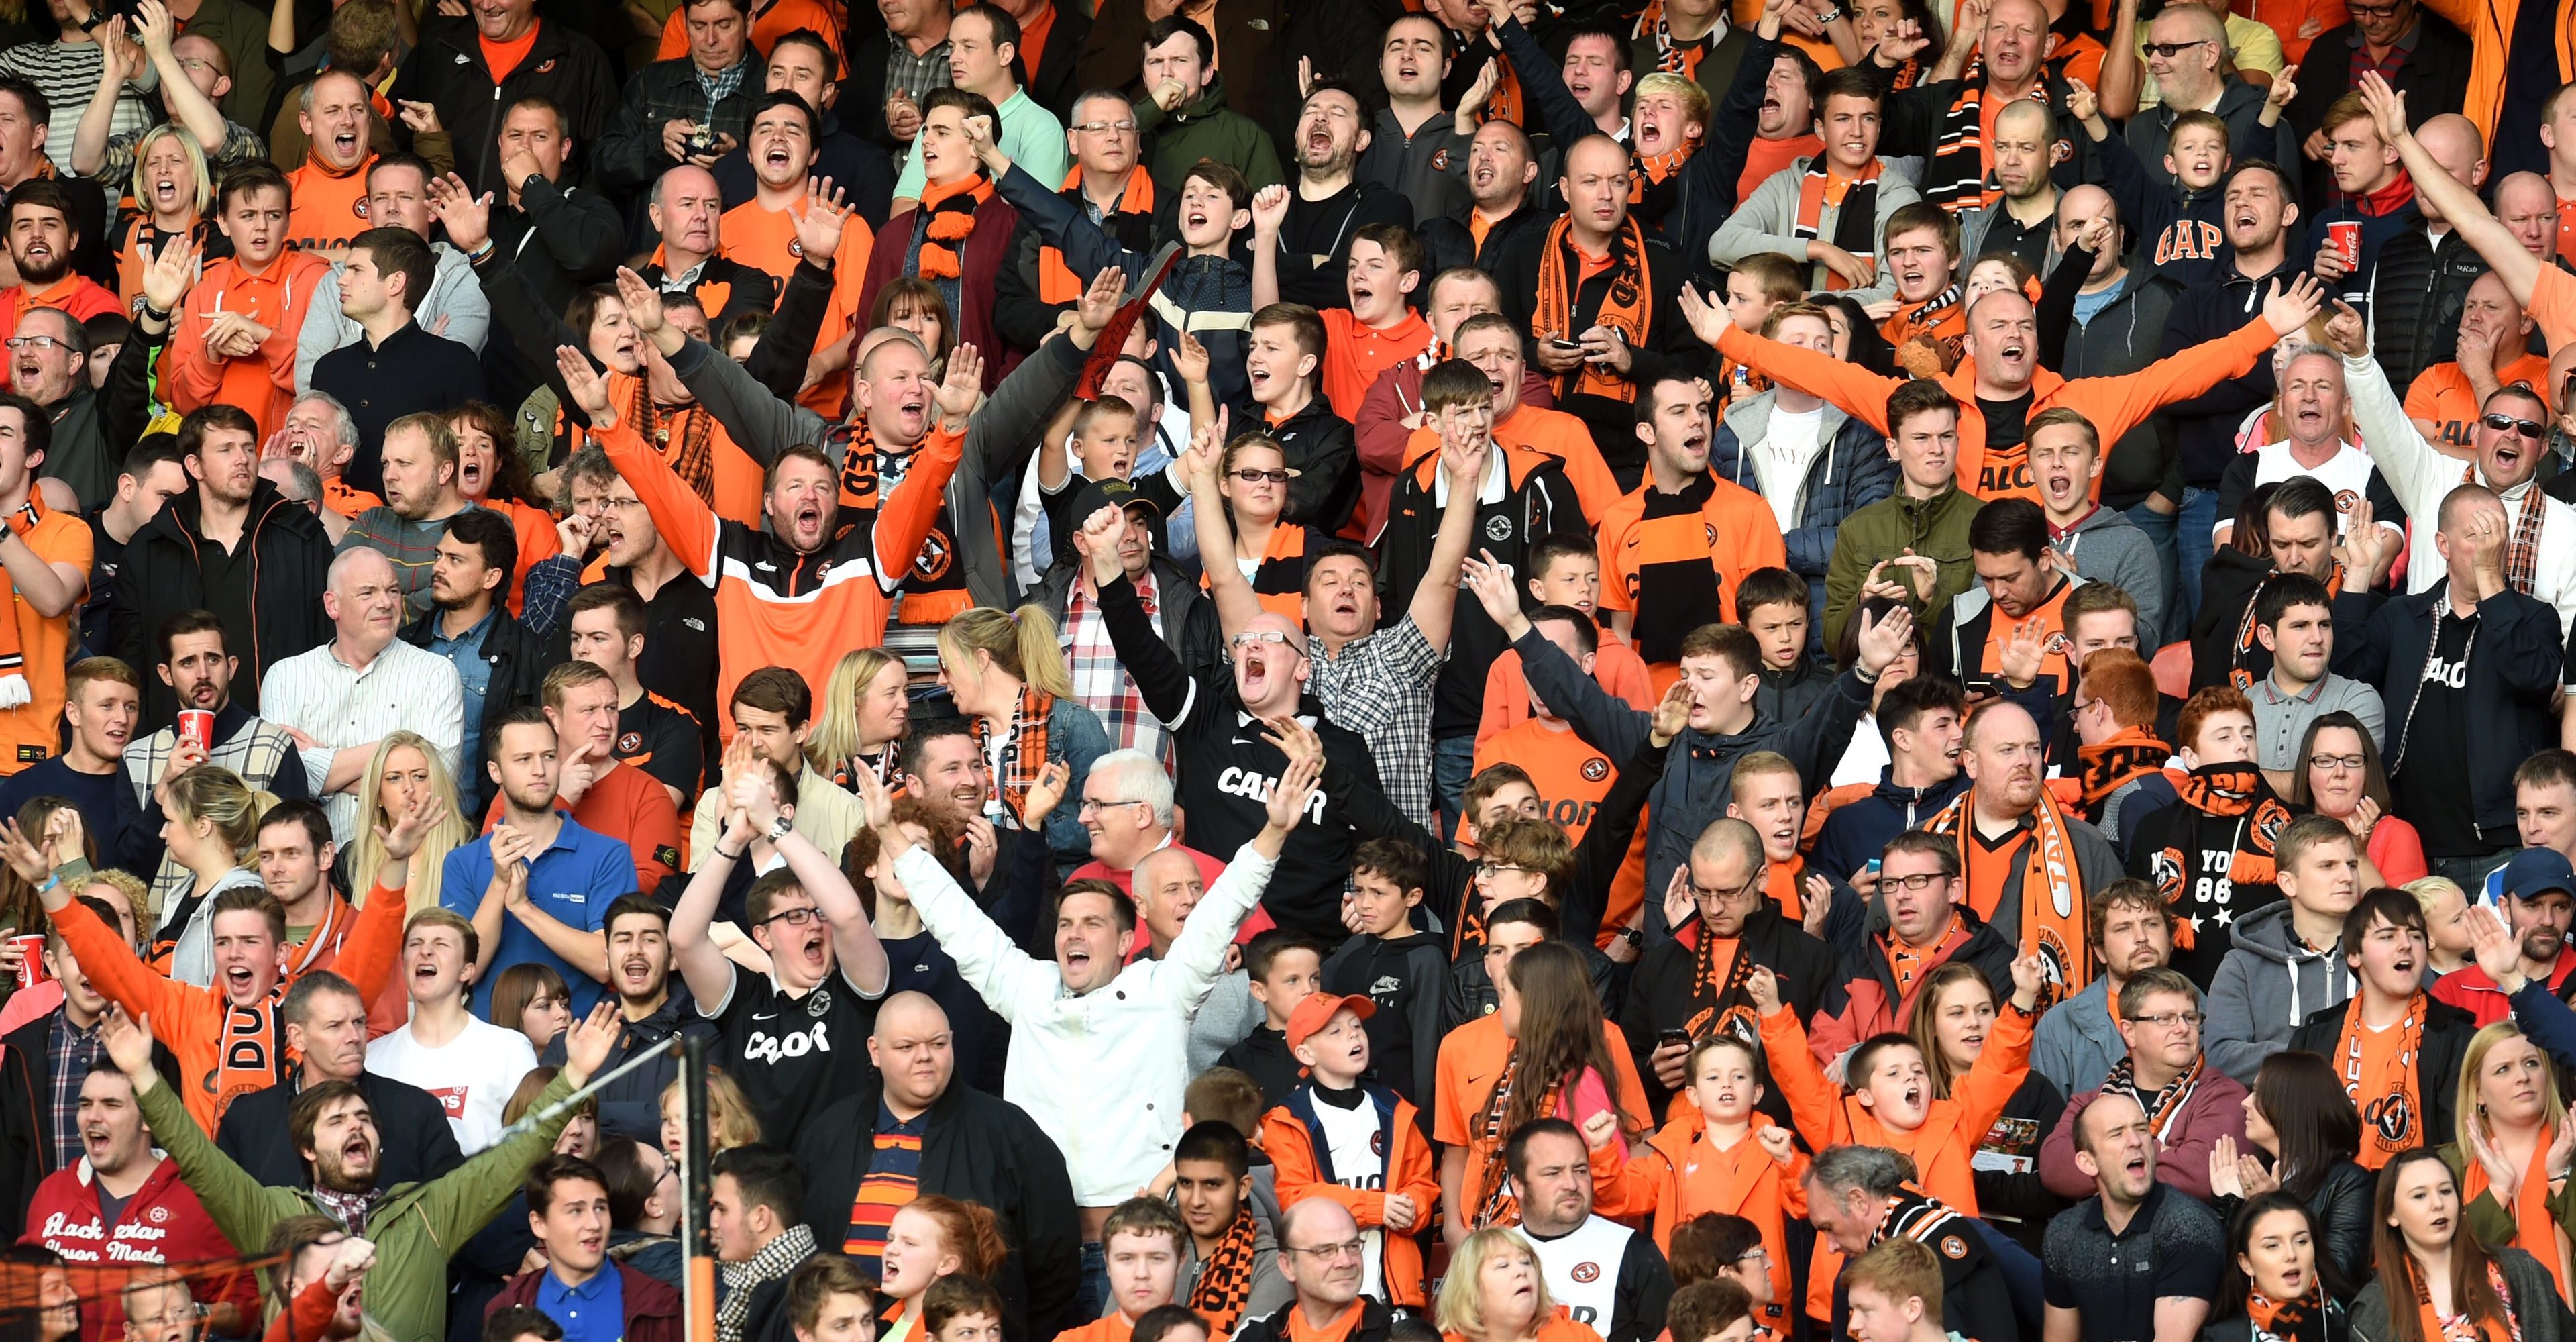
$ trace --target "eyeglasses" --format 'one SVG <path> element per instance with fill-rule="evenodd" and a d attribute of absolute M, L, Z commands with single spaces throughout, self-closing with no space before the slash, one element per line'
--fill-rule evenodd
<path fill-rule="evenodd" d="M 1248 484 L 1259 483 L 1268 483 L 1279 484 L 1287 482 L 1291 477 L 1291 473 L 1285 469 L 1264 470 L 1249 468 L 1239 468 L 1229 473 L 1236 479 Z"/>
<path fill-rule="evenodd" d="M 2205 1019 L 2204 1013 L 2197 1011 L 2183 1011 L 2138 1016 L 2133 1019 L 2141 1023 L 2161 1029 L 2171 1029 L 2178 1025 L 2187 1024 L 2195 1028 L 2201 1025 Z"/>
<path fill-rule="evenodd" d="M 1082 798 L 1078 806 L 1078 813 L 1091 812 L 1122 806 L 1150 804 L 1140 799 L 1100 799 Z"/>
<path fill-rule="evenodd" d="M 2391 18 L 2404 8 L 2405 0 L 2392 0 L 2391 3 L 2372 5 L 2353 3 L 2346 3 L 2347 14 L 2354 18 Z"/>
<path fill-rule="evenodd" d="M 2308 762 L 2311 769 L 2322 772 L 2331 772 L 2339 770 L 2357 772 L 2366 768 L 2367 760 L 2363 754 L 2334 755 L 2321 753 L 2310 756 Z"/>
<path fill-rule="evenodd" d="M 2073 711 L 2079 715 L 2095 707 L 2102 707 L 2107 706 L 2107 700 L 2097 697 L 2077 701 L 2073 707 Z"/>
<path fill-rule="evenodd" d="M 1528 868 L 1516 865 L 1486 862 L 1478 864 L 1474 869 L 1475 878 L 1481 880 L 1490 880 L 1504 873 L 1519 872 L 1528 872 Z"/>
<path fill-rule="evenodd" d="M 807 926 L 822 918 L 821 911 L 816 907 L 804 906 L 776 912 L 761 920 L 762 924 L 784 922 L 789 926 L 799 928 Z"/>
<path fill-rule="evenodd" d="M 1074 128 L 1085 133 L 1096 135 L 1115 133 L 1120 134 L 1131 134 L 1137 132 L 1138 124 L 1133 118 L 1114 121 L 1093 121 L 1078 123 Z"/>
<path fill-rule="evenodd" d="M 1329 1262 L 1347 1259 L 1358 1259 L 1364 1251 L 1364 1239 L 1354 1239 L 1325 1245 L 1306 1247 L 1289 1246 L 1287 1252 L 1306 1254 L 1320 1261 Z"/>
<path fill-rule="evenodd" d="M 2211 39 L 2199 39 L 2193 41 L 2174 43 L 2161 43 L 2151 42 L 2142 44 L 2142 51 L 2151 56 L 2170 59 L 2184 51 L 2208 43 Z"/>
<path fill-rule="evenodd" d="M 2481 417 L 2481 421 L 2487 428 L 2499 431 L 2513 431 L 2525 438 L 2537 440 L 2543 436 L 2546 430 L 2545 425 L 2533 420 L 2522 419 L 2495 412 L 2488 412 Z M 15 337 L 10 344 L 15 348 Z M 31 337 L 38 340 L 44 337 Z"/>
<path fill-rule="evenodd" d="M 1882 876 L 1881 885 L 1882 890 L 1892 886 L 1914 893 L 1921 893 L 1928 890 L 1935 884 L 1952 879 L 1948 873 L 1935 871 L 1901 876 Z"/>
<path fill-rule="evenodd" d="M 1240 648 L 1256 645 L 1282 645 L 1288 642 L 1288 635 L 1279 630 L 1251 630 L 1238 633 L 1230 640 L 1232 646 Z"/>
<path fill-rule="evenodd" d="M 1769 1256 L 1766 1248 L 1757 1245 L 1735 1259 L 1738 1264 L 1746 1264 L 1768 1262 Z"/>
<path fill-rule="evenodd" d="M 1765 880 L 1766 868 L 1757 868 L 1755 872 L 1747 881 L 1732 887 L 1708 887 L 1692 882 L 1691 889 L 1695 898 L 1704 901 L 1720 903 L 1736 903 L 1758 894 Z"/>
<path fill-rule="evenodd" d="M 6 339 L 5 344 L 7 348 L 13 351 L 32 347 L 39 350 L 49 350 L 62 346 L 62 342 L 49 335 L 34 334 L 30 335 L 12 335 Z"/>

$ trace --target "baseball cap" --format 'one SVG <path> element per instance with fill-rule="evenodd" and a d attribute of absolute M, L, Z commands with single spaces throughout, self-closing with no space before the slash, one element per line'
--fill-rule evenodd
<path fill-rule="evenodd" d="M 1340 1010 L 1347 1008 L 1363 1021 L 1372 1016 L 1376 1009 L 1373 999 L 1360 995 L 1337 995 L 1318 993 L 1310 996 L 1293 1009 L 1284 1031 L 1288 1047 L 1293 1050 L 1327 1025 Z"/>
<path fill-rule="evenodd" d="M 2518 900 L 2529 900 L 2541 894 L 2554 891 L 2576 897 L 2576 865 L 2555 849 L 2541 847 L 2524 849 L 2509 859 L 2500 872 L 2502 892 Z"/>

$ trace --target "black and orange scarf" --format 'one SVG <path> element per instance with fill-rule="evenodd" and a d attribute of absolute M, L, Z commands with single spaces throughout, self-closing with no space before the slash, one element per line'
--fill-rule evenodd
<path fill-rule="evenodd" d="M 2019 949 L 2022 954 L 2039 954 L 2046 963 L 2050 982 L 2043 989 L 2042 1007 L 2057 995 L 2075 993 L 2088 985 L 2092 978 L 2091 941 L 2085 925 L 2087 898 L 2066 820 L 2051 792 L 2042 788 L 2032 814 L 2031 836 L 2014 849 L 2022 866 L 2020 890 Z M 1958 843 L 1964 860 L 1973 846 L 1973 789 L 1967 789 L 1922 827 L 1932 832 L 1949 836 Z"/>
<path fill-rule="evenodd" d="M 1508 1177 L 1504 1155 L 1510 1133 L 1506 1129 L 1506 1120 L 1522 1059 L 1516 1044 L 1504 1071 L 1488 1099 L 1477 1134 L 1488 1145 L 1481 1173 L 1484 1182 L 1472 1226 L 1478 1229 L 1498 1225 L 1510 1226 L 1520 1224 L 1519 1203 Z M 1556 1113 L 1564 1088 L 1563 1077 L 1551 1082 L 1534 1112 L 1544 1116 Z"/>
<path fill-rule="evenodd" d="M 2474 1321 L 2466 1307 L 2468 1302 L 2456 1299 L 2452 1302 L 2461 1312 L 2447 1316 L 2440 1314 L 2433 1305 L 2421 1268 L 2408 1255 L 2405 1269 L 2415 1288 L 2422 1342 L 2521 1342 L 2522 1331 L 2514 1309 L 2510 1289 L 2497 1262 L 2491 1256 L 2486 1267 L 2490 1285 L 2503 1307 L 2503 1320 Z M 2482 1174 L 2483 1162 L 2471 1161 L 2469 1167 L 2473 1174 Z M 2463 1189 L 2463 1203 L 2471 1196 Z"/>
<path fill-rule="evenodd" d="M 624 414 L 648 443 L 654 447 L 676 476 L 710 507 L 715 506 L 713 415 L 695 403 L 661 404 L 651 396 L 645 376 L 633 379 L 634 393 Z"/>
<path fill-rule="evenodd" d="M 1700 142 L 1695 139 L 1685 139 L 1683 148 L 1668 153 L 1653 155 L 1638 153 L 1634 156 L 1636 168 L 1632 173 L 1631 205 L 1646 205 L 1650 195 L 1671 182 L 1696 151 Z"/>
<path fill-rule="evenodd" d="M 2248 1315 L 2258 1342 L 2325 1342 L 2329 1335 L 2327 1324 L 2332 1307 L 2319 1287 L 2301 1298 L 2276 1302 L 2258 1292 L 2249 1292 L 2246 1304 Z"/>
<path fill-rule="evenodd" d="M 1874 260 L 1877 246 L 1875 220 L 1877 187 L 1884 170 L 1883 160 L 1874 158 L 1858 176 L 1843 184 L 1839 199 L 1832 198 L 1835 181 L 1824 155 L 1815 156 L 1800 179 L 1797 213 L 1791 235 L 1812 241 L 1821 237 L 1822 212 L 1830 203 L 1839 211 L 1829 242 L 1856 257 Z M 1811 268 L 1823 276 L 1826 290 L 1841 290 L 1851 287 L 1848 281 L 1822 265 Z"/>
<path fill-rule="evenodd" d="M 2365 994 L 2357 991 L 2348 1003 L 2337 1044 L 2345 1089 L 2362 1116 L 2363 1138 L 2357 1160 L 2366 1168 L 2378 1170 L 2394 1155 L 2420 1143 L 2423 1105 L 2417 1072 L 2428 996 L 2419 991 L 2409 1000 L 2394 1047 L 2379 1055 L 2377 1075 L 2365 1075 L 2365 1039 L 2368 1033 L 2362 1017 Z"/>
<path fill-rule="evenodd" d="M 1653 317 L 1653 300 L 1647 283 L 1644 234 L 1640 223 L 1631 215 L 1612 236 L 1604 289 L 1591 322 L 1620 333 L 1632 347 L 1645 348 Z M 1577 312 L 1587 284 L 1585 265 L 1571 238 L 1569 218 L 1561 217 L 1550 227 L 1540 263 L 1534 325 L 1539 332 L 1571 340 L 1584 328 L 1577 325 Z M 1561 404 L 1570 395 L 1587 394 L 1620 401 L 1632 401 L 1637 388 L 1629 379 L 1604 365 L 1586 360 L 1578 368 L 1554 377 L 1554 393 Z"/>
<path fill-rule="evenodd" d="M 2209 891 L 2212 903 L 2237 908 L 2233 893 L 2238 886 L 2275 884 L 2274 844 L 2291 815 L 2253 763 L 2209 764 L 2193 770 L 2176 785 L 2181 810 L 2169 828 L 2165 845 L 2151 863 L 2161 894 L 2179 917 L 2175 935 L 2178 949 L 2194 949 L 2195 937 L 2190 912 L 2180 907 L 2186 896 Z M 2210 854 L 2223 855 L 2224 866 L 2211 862 Z"/>
<path fill-rule="evenodd" d="M 962 245 L 974 232 L 974 212 L 993 195 L 993 183 L 980 170 L 969 177 L 948 184 L 927 183 L 918 204 L 925 217 L 915 273 L 923 279 L 954 280 L 962 277 Z"/>
<path fill-rule="evenodd" d="M 1984 114 L 1987 78 L 1981 66 L 1971 68 L 1962 80 L 1960 94 L 1937 119 L 1932 153 L 1923 170 L 1922 198 L 1955 214 L 1969 208 L 1989 205 L 2002 194 L 1989 183 Z M 2046 106 L 2049 100 L 2047 84 L 2043 79 L 2025 97 Z"/>
<path fill-rule="evenodd" d="M 2110 795 L 2132 780 L 2151 773 L 2163 772 L 2174 751 L 2145 728 L 2131 725 L 2099 744 L 2078 746 L 2083 801 L 2096 814 Z M 2178 789 L 2180 775 L 2175 775 Z"/>
<path fill-rule="evenodd" d="M 2202 1075 L 2206 1054 L 2196 1055 L 2187 1070 L 2156 1092 L 2144 1092 L 2135 1078 L 2133 1057 L 2123 1056 L 2108 1073 L 2100 1089 L 2101 1094 L 2126 1094 L 2138 1103 L 2159 1141 L 2170 1143 L 2172 1124 L 2181 1114 Z"/>
<path fill-rule="evenodd" d="M 1714 39 L 1720 36 L 1715 28 L 1696 42 L 1685 42 L 1673 38 L 1663 0 L 1648 0 L 1632 30 L 1632 40 L 1653 40 L 1653 72 L 1673 73 L 1695 81 L 1700 65 L 1717 44 Z"/>
<path fill-rule="evenodd" d="M 1055 697 L 1035 687 L 1024 685 L 1015 705 L 1012 724 L 1001 744 L 992 784 L 1014 828 L 1029 828 L 1024 819 L 1028 794 L 1038 782 L 1048 762 L 1050 717 Z M 990 752 L 990 729 L 981 717 L 968 717 L 970 730 L 979 750 Z"/>
<path fill-rule="evenodd" d="M 1714 962 L 1717 942 L 1703 920 L 1695 930 L 1692 1011 L 1685 1026 L 1695 1040 L 1723 1035 L 1752 1043 L 1759 1041 L 1759 1026 L 1743 988 L 1753 966 L 1753 958 L 1738 940 L 1732 941 L 1733 953 L 1723 969 Z"/>
<path fill-rule="evenodd" d="M 1038 251 L 1038 295 L 1040 302 L 1052 306 L 1078 302 L 1088 285 L 1071 272 L 1059 247 L 1043 246 Z M 1140 167 L 1131 171 L 1119 199 L 1099 225 L 1104 234 L 1113 234 L 1118 215 L 1136 215 L 1151 220 L 1157 207 L 1152 177 Z M 1061 190 L 1069 192 L 1080 190 L 1084 170 L 1077 163 L 1069 171 Z"/>
<path fill-rule="evenodd" d="M 1239 1202 L 1234 1219 L 1214 1250 L 1202 1262 L 1186 1305 L 1207 1320 L 1212 1336 L 1229 1336 L 1243 1315 L 1255 1278 L 1256 1224 L 1248 1201 Z"/>

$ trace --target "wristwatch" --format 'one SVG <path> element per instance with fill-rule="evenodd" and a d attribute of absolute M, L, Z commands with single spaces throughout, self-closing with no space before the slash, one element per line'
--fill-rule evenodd
<path fill-rule="evenodd" d="M 765 836 L 768 842 L 775 846 L 791 833 L 793 828 L 790 818 L 781 813 L 768 828 Z"/>

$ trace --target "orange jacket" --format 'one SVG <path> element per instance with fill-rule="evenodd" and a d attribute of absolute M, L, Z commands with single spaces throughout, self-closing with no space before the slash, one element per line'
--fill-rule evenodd
<path fill-rule="evenodd" d="M 257 423 L 260 442 L 282 425 L 293 396 L 297 344 L 314 288 L 329 271 L 328 263 L 313 255 L 289 249 L 258 275 L 249 274 L 235 257 L 208 264 L 174 320 L 169 349 L 170 378 L 166 388 L 172 409 L 183 415 L 213 403 L 227 403 L 248 412 Z M 204 337 L 217 312 L 240 312 L 272 333 L 253 355 L 221 360 L 207 349 Z"/>
<path fill-rule="evenodd" d="M 1290 1207 L 1309 1196 L 1323 1196 L 1344 1205 L 1362 1230 L 1385 1229 L 1385 1202 L 1390 1193 L 1411 1198 L 1417 1210 L 1413 1231 L 1436 1223 L 1439 1187 L 1429 1146 L 1422 1134 L 1415 1105 L 1379 1087 L 1367 1087 L 1369 1099 L 1382 1104 L 1391 1099 L 1390 1148 L 1385 1154 L 1387 1171 L 1380 1188 L 1364 1189 L 1330 1181 L 1321 1172 L 1312 1129 L 1296 1110 L 1312 1106 L 1311 1087 L 1303 1087 L 1284 1104 L 1270 1109 L 1262 1118 L 1260 1146 L 1273 1165 L 1279 1206 Z M 1382 1236 L 1381 1274 L 1389 1305 L 1420 1307 L 1426 1305 L 1425 1268 L 1419 1242 L 1412 1233 L 1390 1230 Z"/>
<path fill-rule="evenodd" d="M 2267 321 L 2258 316 L 2234 334 L 2184 350 L 2128 375 L 2070 380 L 2044 368 L 2034 369 L 2029 416 L 2060 405 L 2076 408 L 2093 424 L 2104 444 L 2113 444 L 2164 405 L 2198 395 L 2227 379 L 2243 375 L 2270 350 L 2276 338 Z M 1886 434 L 1888 397 L 1908 379 L 1884 377 L 1830 356 L 1777 342 L 1731 326 L 1719 337 L 1718 352 L 1743 362 L 1772 378 L 1822 397 Z M 1978 489 L 1986 463 L 1986 430 L 1976 402 L 1974 363 L 1963 358 L 1960 367 L 1939 380 L 1960 404 L 1956 474 L 1962 489 L 1981 498 L 2020 497 L 2039 499 L 2023 465 L 2007 487 Z M 2091 494 L 2098 501 L 2101 481 L 2096 477 Z"/>
<path fill-rule="evenodd" d="M 2508 53 L 2522 3 L 2564 4 L 2564 0 L 2425 0 L 2425 7 L 2470 36 L 2473 51 L 2463 115 L 2476 124 L 2490 146 L 2495 140 L 2495 124 L 2506 83 Z M 2554 33 L 2556 78 L 2562 84 L 2576 78 L 2576 25 L 2562 11 Z"/>
<path fill-rule="evenodd" d="M 1790 1218 L 1808 1215 L 1802 1182 L 1811 1159 L 1797 1152 L 1786 1167 L 1774 1160 L 1757 1139 L 1763 1129 L 1776 1126 L 1766 1114 L 1753 1113 L 1749 1132 L 1731 1149 L 1720 1149 L 1705 1141 L 1705 1121 L 1696 1109 L 1684 1102 L 1677 1116 L 1651 1136 L 1614 1182 L 1596 1185 L 1595 1212 L 1631 1223 L 1652 1212 L 1654 1241 L 1669 1255 L 1672 1229 L 1700 1214 L 1714 1212 L 1741 1216 L 1757 1225 L 1768 1256 L 1773 1303 L 1758 1321 L 1778 1335 L 1785 1335 L 1787 1304 L 1794 1298 L 1785 1229 Z"/>
<path fill-rule="evenodd" d="M 225 1048 L 228 1018 L 236 1013 L 220 990 L 175 982 L 148 969 L 119 935 L 76 899 L 50 916 L 83 971 L 101 994 L 133 1015 L 150 1015 L 153 1035 L 176 1055 L 182 1073 L 176 1084 L 191 1117 L 211 1136 L 224 1110 L 237 1095 L 275 1083 L 286 1065 L 284 1030 L 275 1010 L 294 974 L 285 975 L 256 1013 L 265 1019 L 233 1039 L 229 1057 Z M 375 886 L 333 962 L 334 971 L 354 985 L 370 1007 L 390 984 L 406 912 L 404 894 Z M 243 1056 L 246 1042 L 258 1056 Z"/>

